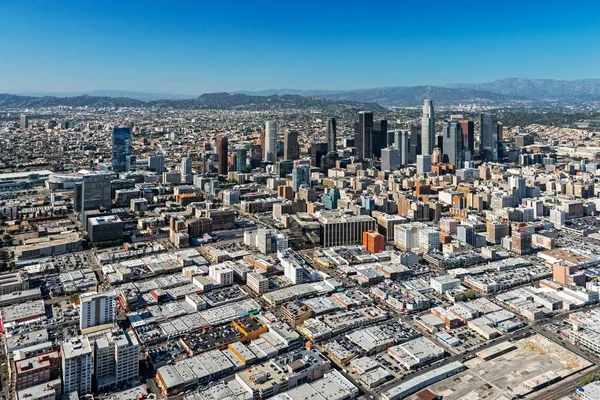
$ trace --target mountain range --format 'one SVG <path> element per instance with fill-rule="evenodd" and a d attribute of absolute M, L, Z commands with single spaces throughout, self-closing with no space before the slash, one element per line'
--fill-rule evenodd
<path fill-rule="evenodd" d="M 600 79 L 584 79 L 571 81 L 547 79 L 508 78 L 488 83 L 469 83 L 440 86 L 406 86 L 340 91 L 284 89 L 276 89 L 257 91 L 239 91 L 231 93 L 209 93 L 198 96 L 107 90 L 76 93 L 53 93 L 55 96 L 27 96 L 8 94 L 0 94 L 0 107 L 41 107 L 48 106 L 97 107 L 164 107 L 202 109 L 234 109 L 239 108 L 259 110 L 281 108 L 302 108 L 336 106 L 344 106 L 376 110 L 381 106 L 413 107 L 421 105 L 424 99 L 432 99 L 437 105 L 455 105 L 461 103 L 475 103 L 481 105 L 502 105 L 506 104 L 541 105 L 551 102 L 575 102 L 600 101 Z"/>
<path fill-rule="evenodd" d="M 138 108 L 147 107 L 186 109 L 230 109 L 265 110 L 299 108 L 299 109 L 337 107 L 356 108 L 374 110 L 384 109 L 379 104 L 346 100 L 334 100 L 311 96 L 287 95 L 255 96 L 237 93 L 222 93 L 204 94 L 192 99 L 173 100 L 169 99 L 144 101 L 127 97 L 92 96 L 86 95 L 67 97 L 44 96 L 44 97 L 23 96 L 8 94 L 0 94 L 0 107 L 27 108 L 50 107 L 91 107 L 95 108 L 128 107 L 134 107 Z"/>

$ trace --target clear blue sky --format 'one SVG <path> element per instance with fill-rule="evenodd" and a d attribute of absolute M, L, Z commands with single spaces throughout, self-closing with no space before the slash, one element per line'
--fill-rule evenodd
<path fill-rule="evenodd" d="M 600 1 L 512 0 L 397 0 L 393 1 L 281 0 L 196 1 L 170 0 L 0 0 L 0 92 L 33 91 L 81 91 L 99 89 L 195 94 L 206 92 L 279 88 L 317 89 L 350 89 L 405 85 L 485 82 L 507 77 L 571 79 L 600 77 Z"/>

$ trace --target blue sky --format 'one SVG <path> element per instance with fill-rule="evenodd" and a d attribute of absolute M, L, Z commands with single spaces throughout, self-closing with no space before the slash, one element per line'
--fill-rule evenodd
<path fill-rule="evenodd" d="M 600 1 L 474 0 L 319 1 L 265 0 L 214 1 L 154 0 L 0 0 L 0 92 L 37 91 L 69 92 L 100 89 L 192 94 L 220 91 L 284 88 L 336 90 L 408 85 L 483 82 L 509 77 L 571 79 L 600 78 Z"/>

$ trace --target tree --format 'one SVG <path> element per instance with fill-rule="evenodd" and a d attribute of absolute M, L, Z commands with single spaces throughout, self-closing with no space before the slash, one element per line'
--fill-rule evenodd
<path fill-rule="evenodd" d="M 10 246 L 12 245 L 13 241 L 13 239 L 11 235 L 9 234 L 5 234 L 3 237 L 3 241 L 5 245 Z"/>
<path fill-rule="evenodd" d="M 69 299 L 71 303 L 75 304 L 75 305 L 79 304 L 80 298 L 81 297 L 77 294 L 72 294 Z"/>

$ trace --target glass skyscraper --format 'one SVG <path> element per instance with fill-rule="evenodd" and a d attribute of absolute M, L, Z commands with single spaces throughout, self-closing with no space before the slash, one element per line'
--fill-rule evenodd
<path fill-rule="evenodd" d="M 113 127 L 112 144 L 112 170 L 115 172 L 124 172 L 128 170 L 127 156 L 132 155 L 132 140 L 131 129 L 128 127 Z"/>

